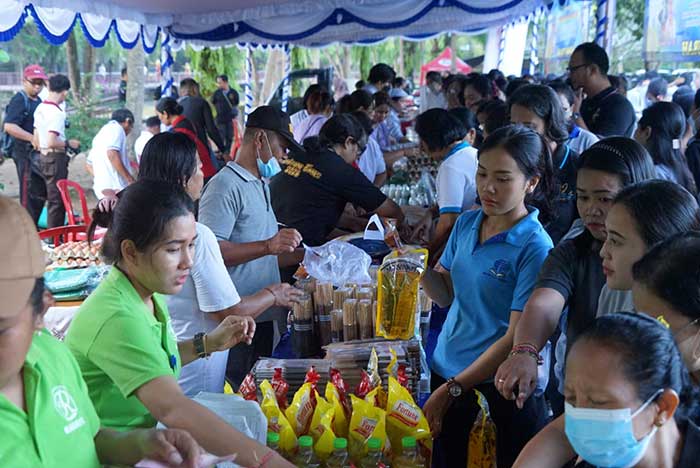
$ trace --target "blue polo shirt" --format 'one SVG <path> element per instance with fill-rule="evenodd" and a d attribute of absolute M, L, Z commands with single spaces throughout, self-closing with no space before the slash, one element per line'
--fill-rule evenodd
<path fill-rule="evenodd" d="M 440 334 L 433 357 L 432 368 L 436 373 L 445 378 L 453 377 L 468 367 L 492 345 L 507 332 L 511 311 L 522 311 L 534 288 L 540 268 L 553 245 L 551 240 L 538 220 L 538 209 L 530 208 L 529 214 L 508 231 L 497 235 L 480 245 L 479 232 L 484 215 L 482 210 L 465 212 L 458 219 L 453 229 L 439 263 L 450 272 L 455 296 Z"/>

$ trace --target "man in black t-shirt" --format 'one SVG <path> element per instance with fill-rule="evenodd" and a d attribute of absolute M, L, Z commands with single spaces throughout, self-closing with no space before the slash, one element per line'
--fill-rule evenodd
<path fill-rule="evenodd" d="M 574 104 L 572 108 L 574 121 L 579 127 L 588 130 L 602 138 L 609 136 L 624 136 L 631 137 L 634 129 L 636 117 L 633 105 L 612 86 L 607 75 L 609 64 L 608 56 L 604 49 L 594 43 L 582 43 L 574 50 L 567 69 L 572 86 L 577 92 Z M 586 98 L 582 98 L 585 92 Z"/>
<path fill-rule="evenodd" d="M 222 138 L 225 147 L 222 151 L 229 154 L 233 138 L 233 120 L 238 116 L 239 95 L 236 90 L 232 89 L 229 85 L 227 75 L 218 75 L 216 80 L 218 88 L 211 98 L 212 103 L 215 107 L 216 111 L 216 125 Z"/>
<path fill-rule="evenodd" d="M 38 163 L 38 156 L 32 146 L 34 126 L 34 112 L 41 101 L 38 96 L 48 78 L 41 66 L 37 65 L 29 65 L 23 71 L 23 89 L 13 96 L 6 108 L 3 130 L 13 140 L 8 155 L 14 160 L 19 182 L 20 202 L 29 212 L 36 224 L 41 213 L 46 197 L 44 181 Z"/>

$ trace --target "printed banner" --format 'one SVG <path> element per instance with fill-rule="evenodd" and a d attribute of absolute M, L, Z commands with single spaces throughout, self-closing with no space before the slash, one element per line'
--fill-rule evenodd
<path fill-rule="evenodd" d="M 646 59 L 652 61 L 700 61 L 700 0 L 647 0 L 645 15 L 645 26 L 644 49 Z"/>
<path fill-rule="evenodd" d="M 561 7 L 557 1 L 550 12 L 547 19 L 545 54 L 545 71 L 552 73 L 561 72 L 565 68 L 569 58 L 576 46 L 588 40 L 590 9 L 590 1 L 571 1 Z"/>

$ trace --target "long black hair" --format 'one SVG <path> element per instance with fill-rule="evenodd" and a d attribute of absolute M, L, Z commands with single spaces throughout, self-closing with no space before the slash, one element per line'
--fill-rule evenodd
<path fill-rule="evenodd" d="M 649 154 L 643 146 L 634 140 L 624 137 L 609 137 L 595 143 L 580 155 L 578 161 L 578 170 L 585 169 L 597 170 L 615 175 L 619 178 L 622 188 L 639 182 L 656 178 L 654 163 Z"/>
<path fill-rule="evenodd" d="M 122 260 L 121 244 L 125 240 L 131 240 L 138 251 L 144 252 L 155 244 L 162 238 L 169 222 L 175 218 L 189 213 L 194 214 L 194 205 L 192 199 L 184 190 L 182 185 L 162 181 L 146 179 L 141 179 L 130 185 L 119 193 L 119 200 L 114 209 L 110 211 L 104 211 L 97 209 L 93 212 L 93 221 L 89 230 L 89 238 L 93 234 L 96 226 L 107 228 L 107 232 L 103 240 L 102 249 L 102 254 L 107 264 L 115 264 Z"/>
<path fill-rule="evenodd" d="M 547 86 L 541 85 L 528 85 L 522 87 L 515 91 L 508 101 L 508 109 L 510 113 L 513 106 L 517 105 L 528 110 L 543 120 L 545 124 L 544 137 L 549 141 L 557 143 L 559 145 L 567 141 L 569 137 L 566 120 L 560 100 L 554 90 Z"/>
<path fill-rule="evenodd" d="M 655 164 L 666 166 L 674 175 L 677 182 L 693 194 L 697 194 L 697 188 L 684 156 L 681 151 L 680 141 L 684 135 L 686 122 L 685 116 L 682 109 L 677 104 L 669 102 L 657 102 L 644 110 L 638 124 L 639 128 L 651 127 L 651 135 L 645 146 L 649 152 Z"/>
<path fill-rule="evenodd" d="M 497 148 L 502 148 L 516 163 L 527 179 L 537 176 L 540 180 L 533 193 L 527 197 L 525 201 L 539 209 L 540 213 L 539 218 L 543 226 L 552 221 L 555 216 L 555 208 L 554 203 L 557 198 L 558 188 L 555 182 L 554 170 L 550 153 L 542 137 L 529 128 L 519 125 L 509 125 L 496 130 L 486 138 L 479 150 L 479 158 L 484 153 Z"/>
<path fill-rule="evenodd" d="M 630 215 L 635 221 L 637 230 L 645 243 L 649 248 L 675 234 L 700 229 L 699 207 L 695 197 L 680 185 L 669 181 L 661 180 L 649 180 L 626 187 L 618 193 L 612 204 L 624 206 Z"/>
<path fill-rule="evenodd" d="M 618 313 L 599 317 L 575 339 L 571 346 L 571 350 L 580 342 L 589 341 L 600 347 L 608 348 L 612 355 L 618 356 L 624 375 L 637 390 L 637 400 L 644 402 L 653 397 L 659 389 L 671 389 L 679 395 L 680 403 L 674 417 L 679 421 L 684 421 L 695 414 L 698 406 L 698 392 L 691 380 L 686 366 L 670 331 L 656 320 L 644 314 Z"/>
<path fill-rule="evenodd" d="M 138 178 L 157 180 L 174 184 L 184 186 L 194 174 L 197 168 L 196 146 L 190 138 L 180 133 L 165 132 L 153 136 L 144 147 L 143 153 L 140 161 Z"/>
<path fill-rule="evenodd" d="M 312 137 L 304 140 L 304 147 L 307 152 L 318 153 L 327 148 L 330 148 L 337 144 L 343 144 L 349 137 L 359 142 L 367 136 L 362 126 L 354 116 L 350 114 L 340 114 L 332 117 L 321 127 L 318 137 Z"/>
<path fill-rule="evenodd" d="M 416 132 L 420 138 L 426 145 L 430 151 L 435 151 L 445 149 L 457 141 L 462 141 L 465 137 L 467 132 L 462 123 L 445 110 L 440 108 L 436 108 L 427 110 L 416 118 L 415 128 Z"/>
<path fill-rule="evenodd" d="M 696 231 L 692 231 L 678 234 L 658 244 L 645 254 L 633 267 L 633 277 L 635 282 L 640 284 L 673 307 L 674 310 L 682 314 L 692 321 L 700 319 L 700 233 Z"/>

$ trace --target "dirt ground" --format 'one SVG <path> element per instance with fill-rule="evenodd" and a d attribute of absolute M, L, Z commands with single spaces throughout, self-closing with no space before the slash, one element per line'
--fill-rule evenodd
<path fill-rule="evenodd" d="M 88 153 L 82 153 L 72 159 L 69 166 L 69 179 L 78 183 L 82 186 L 86 194 L 89 209 L 93 209 L 96 206 L 97 200 L 92 191 L 92 178 L 85 169 L 85 160 Z M 13 159 L 7 158 L 0 167 L 0 182 L 4 187 L 0 192 L 4 195 L 14 198 L 19 198 L 19 187 L 15 165 Z M 72 192 L 73 204 L 74 210 L 80 210 L 80 205 L 77 196 Z"/>

